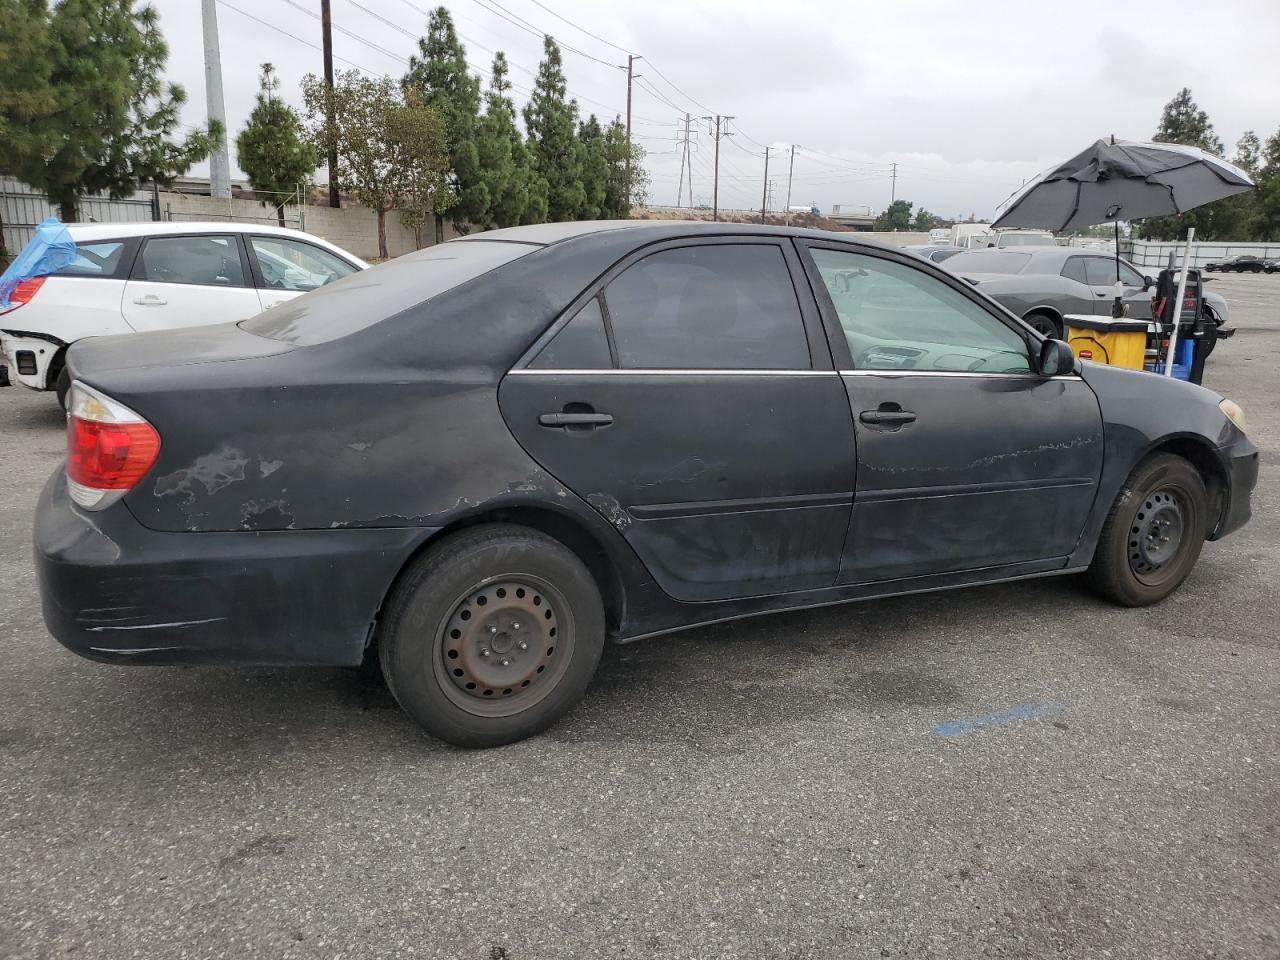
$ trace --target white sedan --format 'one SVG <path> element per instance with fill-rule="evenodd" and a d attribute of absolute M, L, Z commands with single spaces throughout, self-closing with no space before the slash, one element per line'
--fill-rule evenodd
<path fill-rule="evenodd" d="M 12 293 L 8 310 L 0 309 L 0 346 L 11 380 L 37 390 L 55 389 L 67 348 L 73 342 L 87 337 L 175 328 L 245 319 L 368 265 L 341 248 L 306 233 L 275 227 L 223 222 L 199 223 L 162 222 L 70 224 L 68 228 L 76 244 L 76 260 L 55 274 L 23 281 Z"/>

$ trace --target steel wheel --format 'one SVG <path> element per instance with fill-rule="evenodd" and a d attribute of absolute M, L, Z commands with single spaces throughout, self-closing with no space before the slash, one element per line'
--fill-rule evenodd
<path fill-rule="evenodd" d="M 481 583 L 458 600 L 437 639 L 435 668 L 448 698 L 465 711 L 484 717 L 510 716 L 540 701 L 554 686 L 572 656 L 574 640 L 572 613 L 560 592 L 548 582 L 531 575 L 517 575 Z"/>
<path fill-rule="evenodd" d="M 1167 489 L 1161 489 L 1149 495 L 1136 514 L 1129 541 L 1129 563 L 1131 571 L 1140 582 L 1154 586 L 1162 582 L 1183 546 L 1186 525 L 1182 505 L 1175 493 Z"/>

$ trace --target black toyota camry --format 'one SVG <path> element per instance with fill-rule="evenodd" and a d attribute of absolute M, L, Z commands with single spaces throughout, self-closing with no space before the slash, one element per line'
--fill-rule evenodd
<path fill-rule="evenodd" d="M 50 480 L 39 503 L 34 535 L 45 619 L 53 635 L 78 654 L 113 663 L 357 664 L 376 656 L 398 702 L 432 734 L 462 746 L 500 745 L 542 730 L 569 709 L 588 685 L 606 640 L 625 641 L 750 614 L 1044 575 L 1082 573 L 1102 595 L 1127 606 L 1153 603 L 1178 588 L 1203 547 L 1246 522 L 1258 464 L 1238 407 L 1203 388 L 1149 374 L 1075 361 L 1065 343 L 1045 339 L 967 283 L 913 256 L 843 234 L 712 223 L 616 222 L 556 224 L 480 233 L 390 261 L 239 323 L 82 342 L 69 351 L 68 462 Z"/>

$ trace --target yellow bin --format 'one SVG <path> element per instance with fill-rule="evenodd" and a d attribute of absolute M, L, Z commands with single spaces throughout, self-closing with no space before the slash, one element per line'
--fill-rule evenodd
<path fill-rule="evenodd" d="M 1148 321 L 1126 318 L 1120 319 L 1092 316 L 1069 315 L 1064 318 L 1068 342 L 1077 357 L 1096 362 L 1139 370 L 1143 369 L 1148 330 Z"/>

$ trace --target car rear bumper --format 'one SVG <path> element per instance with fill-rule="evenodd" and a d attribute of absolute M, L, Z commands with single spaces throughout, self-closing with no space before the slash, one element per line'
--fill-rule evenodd
<path fill-rule="evenodd" d="M 69 499 L 61 469 L 46 484 L 37 507 L 34 532 L 35 557 L 45 623 L 55 638 L 73 652 L 94 660 L 128 664 L 227 663 L 352 665 L 360 663 L 375 617 L 394 577 L 417 546 L 435 531 L 430 528 L 398 528 L 209 533 L 160 533 L 141 526 L 121 503 L 92 514 L 79 511 Z"/>
<path fill-rule="evenodd" d="M 1257 481 L 1259 469 L 1259 453 L 1251 442 L 1241 434 L 1234 444 L 1223 449 L 1229 474 L 1226 505 L 1217 526 L 1208 539 L 1217 540 L 1241 528 L 1251 518 L 1251 496 Z"/>

